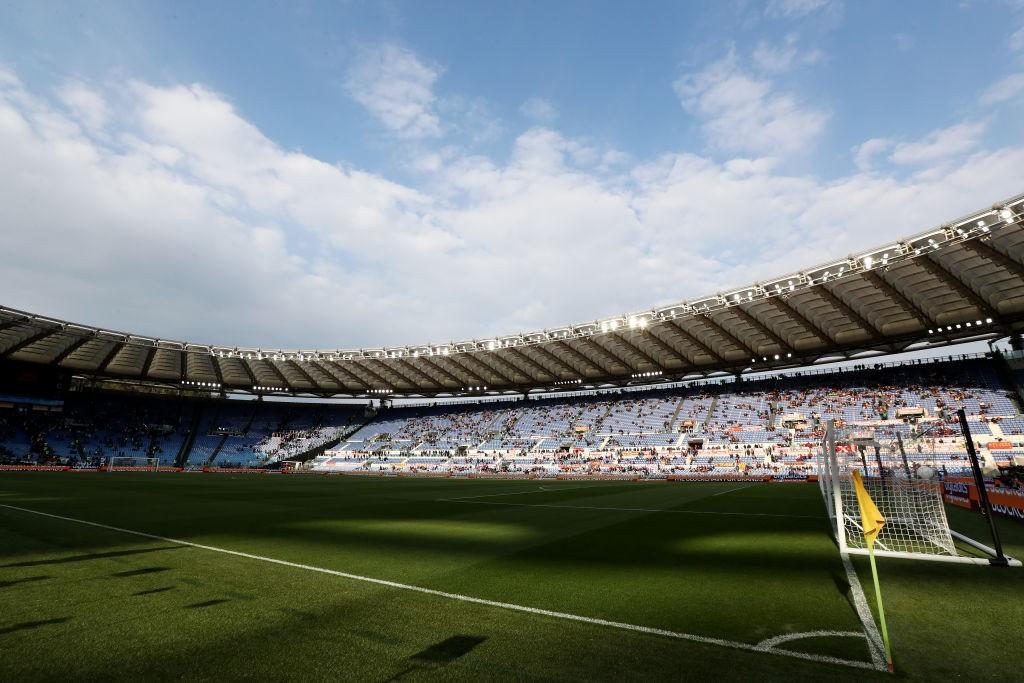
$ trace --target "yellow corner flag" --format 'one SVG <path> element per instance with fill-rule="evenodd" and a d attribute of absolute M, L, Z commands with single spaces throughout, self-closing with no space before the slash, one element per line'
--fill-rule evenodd
<path fill-rule="evenodd" d="M 863 531 L 869 549 L 869 556 L 876 596 L 880 622 L 888 668 L 889 672 L 893 672 L 894 668 L 891 647 L 888 634 L 879 582 L 873 549 L 876 539 L 886 522 L 864 485 L 859 471 L 854 470 L 852 474 L 861 515 Z"/>
<path fill-rule="evenodd" d="M 869 548 L 873 548 L 876 538 L 887 521 L 881 514 L 870 495 L 865 488 L 859 471 L 853 470 L 853 475 L 858 503 L 860 510 L 862 521 L 863 532 Z"/>

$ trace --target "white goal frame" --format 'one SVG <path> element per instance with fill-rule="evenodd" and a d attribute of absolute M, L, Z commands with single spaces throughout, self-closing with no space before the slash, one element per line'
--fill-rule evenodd
<path fill-rule="evenodd" d="M 892 476 L 868 476 L 864 472 L 863 482 L 887 522 L 876 540 L 874 556 L 980 565 L 991 565 L 988 558 L 960 555 L 954 542 L 958 540 L 992 557 L 996 557 L 996 550 L 950 529 L 942 496 L 941 485 L 935 482 L 910 478 L 894 472 Z M 869 555 L 862 531 L 860 512 L 852 477 L 853 468 L 845 455 L 837 452 L 834 424 L 830 419 L 826 427 L 825 439 L 817 456 L 818 481 L 837 543 L 842 554 Z M 1020 561 L 1008 558 L 1011 566 L 1021 566 Z"/>
<path fill-rule="evenodd" d="M 160 466 L 159 458 L 132 456 L 110 456 L 107 462 L 107 471 L 137 471 L 141 470 L 158 471 Z"/>

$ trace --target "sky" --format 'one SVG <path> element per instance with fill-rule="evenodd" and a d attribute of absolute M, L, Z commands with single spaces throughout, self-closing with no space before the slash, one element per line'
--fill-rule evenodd
<path fill-rule="evenodd" d="M 1024 0 L 957 1 L 725 0 L 721 2 L 286 2 L 123 2 L 4 2 L 0 13 L 0 304 L 53 317 L 162 338 L 245 347 L 327 349 L 402 345 L 480 338 L 584 322 L 714 293 L 792 272 L 927 229 L 1024 191 Z"/>

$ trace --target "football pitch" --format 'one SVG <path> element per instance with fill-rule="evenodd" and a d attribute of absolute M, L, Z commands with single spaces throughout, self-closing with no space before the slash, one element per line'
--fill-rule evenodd
<path fill-rule="evenodd" d="M 746 679 L 883 679 L 866 616 L 875 599 L 865 560 L 845 566 L 831 538 L 818 486 L 801 484 L 469 480 L 324 476 L 210 475 L 134 473 L 4 473 L 0 478 L 0 680 L 109 679 L 333 679 L 368 681 L 447 679 L 655 680 L 689 678 Z M 1024 570 L 880 559 L 879 566 L 898 677 L 1007 680 L 1021 675 L 1016 655 L 1024 625 Z M 984 539 L 984 519 L 961 509 L 949 510 L 954 528 Z M 1024 557 L 1024 525 L 1000 521 L 1007 553 Z"/>

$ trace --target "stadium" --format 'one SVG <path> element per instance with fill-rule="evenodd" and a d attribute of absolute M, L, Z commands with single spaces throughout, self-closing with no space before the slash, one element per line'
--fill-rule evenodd
<path fill-rule="evenodd" d="M 647 309 L 501 331 L 509 316 L 473 309 L 474 339 L 406 339 L 408 343 L 295 348 L 251 345 L 249 329 L 304 335 L 324 315 L 310 303 L 264 295 L 265 320 L 231 310 L 233 298 L 154 265 L 176 248 L 201 262 L 214 242 L 167 237 L 125 288 L 88 253 L 24 270 L 11 258 L 0 315 L 0 680 L 445 680 L 910 679 L 1016 680 L 1022 676 L 1015 655 L 1024 617 L 1024 193 L 1009 198 L 971 193 L 972 212 L 931 225 L 914 222 L 915 211 L 880 229 L 882 244 L 770 272 L 758 260 L 755 237 L 735 248 L 748 279 L 718 287 L 718 275 L 686 265 L 713 284 L 702 293 L 666 304 L 652 291 Z M 382 274 L 379 299 L 359 289 L 337 305 L 354 340 L 374 336 L 376 320 L 396 339 L 407 329 Z M 0 58 L 0 143 L 15 112 L 36 111 L 40 128 L 67 131 L 69 124 L 5 71 Z M 205 172 L 158 144 L 90 131 L 116 150 L 142 148 L 168 162 L 150 177 L 192 183 Z M 4 219 L 0 247 L 53 238 L 21 205 Z M 289 192 L 274 184 L 231 217 L 258 223 L 278 215 L 260 203 Z M 443 133 L 429 131 L 437 105 L 392 135 L 423 146 Z M 130 221 L 158 221 L 119 186 L 110 192 Z M 543 297 L 568 297 L 589 283 L 566 277 Z M 96 323 L 141 315 L 146 327 L 120 332 Z M 195 288 L 206 307 L 186 308 L 171 294 Z M 205 118 L 183 119 L 214 131 L 200 147 L 231 136 Z M 224 338 L 210 310 L 239 326 L 239 339 Z M 209 192 L 212 204 L 235 207 L 242 192 Z M 62 200 L 58 170 L 35 179 Z M 174 331 L 210 328 L 210 336 L 174 340 Z M 257 165 L 273 152 L 247 138 Z M 470 280 L 460 295 L 468 300 L 487 285 Z M 159 87 L 136 81 L 130 88 L 149 96 Z M 187 94 L 202 104 L 210 93 L 194 85 Z M 25 302 L 56 301 L 58 315 Z M 66 106 L 97 105 L 79 92 Z M 0 178 L 16 181 L 18 172 L 0 163 Z M 81 149 L 54 144 L 65 161 Z M 397 47 L 376 61 L 413 54 Z M 945 176 L 940 194 L 962 189 Z M 438 297 L 431 309 L 459 314 Z M 911 152 L 888 140 L 893 157 Z M 151 172 L 133 163 L 125 177 Z M 690 81 L 675 87 L 685 103 Z M 434 73 L 419 61 L 411 74 Z"/>
<path fill-rule="evenodd" d="M 235 602 L 239 620 L 266 580 L 306 583 L 304 592 L 333 577 L 360 582 L 358 602 L 388 588 L 415 595 L 378 598 L 411 602 L 413 628 L 429 630 L 430 599 L 470 603 L 472 633 L 526 626 L 543 639 L 572 621 L 573 637 L 675 639 L 730 651 L 700 654 L 702 662 L 744 653 L 741 670 L 841 675 L 879 667 L 877 632 L 848 559 L 843 591 L 802 573 L 842 570 L 816 485 L 826 435 L 853 448 L 865 440 L 874 446 L 880 473 L 896 468 L 895 438 L 912 479 L 923 466 L 937 469 L 948 482 L 970 474 L 969 441 L 974 438 L 990 477 L 1024 462 L 1023 355 L 1019 350 L 886 363 L 883 354 L 1007 337 L 1017 350 L 1024 321 L 1024 198 L 1019 197 L 877 250 L 725 293 L 615 318 L 492 339 L 361 350 L 278 350 L 231 348 L 150 339 L 3 309 L 0 338 L 8 383 L 3 399 L 4 509 L 33 531 L 8 540 L 23 544 L 38 532 L 92 548 L 93 552 L 24 546 L 33 559 L 5 565 L 26 599 L 25 632 L 50 621 L 28 618 L 46 593 L 39 567 L 89 559 L 60 578 L 80 582 L 102 567 L 125 579 L 99 595 L 116 610 L 136 610 L 123 595 L 168 597 L 182 584 L 192 589 L 194 610 Z M 773 613 L 788 630 L 757 639 L 730 610 L 717 609 L 721 624 L 696 616 L 690 590 L 685 609 L 668 598 L 705 571 L 707 600 L 741 596 L 742 608 Z M 979 579 L 997 590 L 1000 578 L 961 576 L 905 566 L 904 601 L 943 585 L 943 600 L 977 597 Z M 489 639 L 459 632 L 409 659 L 412 668 L 431 668 Z M 360 615 L 370 622 L 346 647 L 393 647 L 380 615 Z M 253 520 L 272 518 L 283 505 L 295 540 L 249 527 Z M 807 581 L 808 605 L 779 599 L 772 582 Z M 326 543 L 344 548 L 342 570 L 316 559 Z M 319 621 L 327 615 L 278 606 L 287 619 Z M 171 617 L 156 632 L 130 627 L 140 643 L 190 616 Z M 977 534 L 982 522 L 971 512 L 949 518 Z M 193 561 L 204 565 L 204 581 L 178 577 Z M 545 662 L 529 675 L 563 675 L 554 662 Z M 835 360 L 858 361 L 835 370 L 806 368 Z M 951 545 L 947 554 L 963 560 L 979 554 Z M 70 497 L 83 518 L 60 515 Z M 970 437 L 959 430 L 957 409 L 965 411 Z M 303 402 L 270 400 L 282 395 L 322 398 Z M 393 399 L 449 398 L 395 406 Z M 662 539 L 676 536 L 679 550 L 666 552 Z M 352 403 L 321 402 L 337 395 L 362 400 Z M 765 564 L 778 565 L 771 580 L 759 574 Z M 419 580 L 405 585 L 408 562 Z M 819 599 L 831 604 L 832 615 L 817 610 Z M 442 582 L 429 577 L 453 564 Z M 1013 528 L 1010 547 L 1024 538 Z"/>

